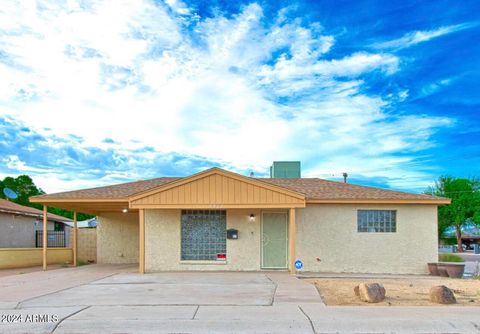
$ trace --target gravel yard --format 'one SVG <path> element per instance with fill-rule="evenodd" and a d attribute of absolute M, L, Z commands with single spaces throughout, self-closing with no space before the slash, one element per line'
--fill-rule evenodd
<path fill-rule="evenodd" d="M 438 285 L 444 285 L 453 290 L 457 300 L 457 305 L 464 306 L 480 306 L 480 280 L 476 279 L 457 279 L 433 277 L 408 277 L 404 278 L 377 278 L 373 279 L 361 278 L 356 279 L 346 278 L 333 278 L 309 279 L 307 280 L 316 286 L 326 306 L 339 305 L 389 306 L 428 306 L 439 305 L 429 302 L 429 291 L 431 287 Z M 383 284 L 386 290 L 386 299 L 382 302 L 375 304 L 371 304 L 360 301 L 354 294 L 354 287 L 361 283 L 375 283 Z"/>

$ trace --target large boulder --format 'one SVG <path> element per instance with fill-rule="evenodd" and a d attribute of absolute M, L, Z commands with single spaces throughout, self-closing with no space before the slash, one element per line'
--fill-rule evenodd
<path fill-rule="evenodd" d="M 385 298 L 386 291 L 382 284 L 376 283 L 362 283 L 354 288 L 354 292 L 357 297 L 361 300 L 365 302 L 372 303 L 377 303 L 383 301 Z"/>
<path fill-rule="evenodd" d="M 431 288 L 429 292 L 430 300 L 431 302 L 441 304 L 452 304 L 456 303 L 456 299 L 452 290 L 447 287 L 443 285 L 439 286 L 435 286 Z"/>

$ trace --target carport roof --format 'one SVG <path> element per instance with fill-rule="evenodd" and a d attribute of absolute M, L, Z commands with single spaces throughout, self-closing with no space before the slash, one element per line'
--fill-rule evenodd
<path fill-rule="evenodd" d="M 40 200 L 72 200 L 81 199 L 90 200 L 88 199 L 97 200 L 128 200 L 128 198 L 132 196 L 167 184 L 183 178 L 180 177 L 162 177 L 148 180 L 143 180 L 107 186 L 71 191 L 35 196 L 30 199 L 41 202 Z"/>
<path fill-rule="evenodd" d="M 422 194 L 416 194 L 386 189 L 363 186 L 315 178 L 280 179 L 268 178 L 252 178 L 253 180 L 261 182 L 291 191 L 293 191 L 304 195 L 307 203 L 407 203 L 434 204 L 446 204 L 451 203 L 449 199 Z M 184 177 L 161 177 L 148 180 L 143 180 L 115 185 L 50 194 L 32 197 L 32 201 L 41 203 L 56 202 L 74 202 L 78 201 L 113 202 L 128 202 L 130 198 L 142 193 L 161 188 L 177 181 L 184 179 Z M 213 170 L 222 170 L 215 167 Z"/>

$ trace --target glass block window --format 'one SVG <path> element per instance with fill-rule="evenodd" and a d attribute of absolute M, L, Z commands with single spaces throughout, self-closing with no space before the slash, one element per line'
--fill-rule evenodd
<path fill-rule="evenodd" d="M 181 221 L 181 260 L 226 260 L 226 211 L 216 210 L 182 210 Z"/>
<path fill-rule="evenodd" d="M 396 211 L 392 210 L 357 210 L 357 224 L 358 232 L 396 232 Z"/>

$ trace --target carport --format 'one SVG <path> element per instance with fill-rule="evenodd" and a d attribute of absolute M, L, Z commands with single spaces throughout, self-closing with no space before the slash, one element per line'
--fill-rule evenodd
<path fill-rule="evenodd" d="M 100 200 L 87 200 L 83 199 L 67 200 L 57 199 L 53 200 L 45 199 L 39 200 L 32 196 L 31 202 L 43 204 L 43 231 L 42 235 L 43 263 L 43 270 L 47 270 L 47 262 L 48 246 L 47 235 L 47 220 L 48 214 L 47 210 L 49 206 L 73 211 L 73 226 L 72 230 L 73 234 L 73 242 L 72 246 L 73 254 L 73 266 L 77 266 L 78 244 L 78 237 L 77 214 L 79 212 L 95 215 L 100 215 L 105 212 L 128 210 L 128 202 L 115 200 L 111 201 L 102 199 Z M 139 210 L 131 210 L 135 212 Z"/>

